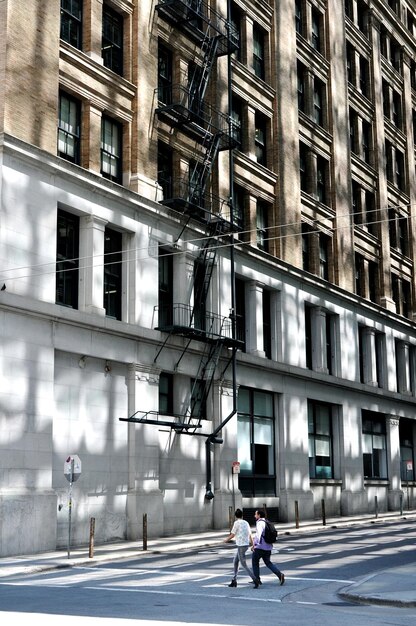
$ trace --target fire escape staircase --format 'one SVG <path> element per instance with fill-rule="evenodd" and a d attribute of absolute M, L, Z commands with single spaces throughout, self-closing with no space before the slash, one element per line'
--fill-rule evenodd
<path fill-rule="evenodd" d="M 229 213 L 224 215 L 223 204 L 219 199 L 213 201 L 207 192 L 208 183 L 219 151 L 235 147 L 229 116 L 216 110 L 205 102 L 206 91 L 215 61 L 218 56 L 231 53 L 238 48 L 238 35 L 228 21 L 215 11 L 203 0 L 159 0 L 156 9 L 161 17 L 184 33 L 201 48 L 202 64 L 196 64 L 187 88 L 181 86 L 172 88 L 172 96 L 168 102 L 160 102 L 156 112 L 159 118 L 196 140 L 202 157 L 190 170 L 187 181 L 179 181 L 179 193 L 172 198 L 164 198 L 163 204 L 179 209 L 186 219 L 182 232 L 192 218 L 205 225 L 207 234 L 195 263 L 194 286 L 194 306 L 176 302 L 166 316 L 156 306 L 160 324 L 155 328 L 167 334 L 155 357 L 156 361 L 172 335 L 185 337 L 187 341 L 176 364 L 176 369 L 193 340 L 202 341 L 204 347 L 191 392 L 191 399 L 187 410 L 181 415 L 162 415 L 155 411 L 139 411 L 122 421 L 152 424 L 170 428 L 176 433 L 206 436 L 198 431 L 205 416 L 205 408 L 223 348 L 235 353 L 240 344 L 233 336 L 232 321 L 230 317 L 222 317 L 206 310 L 206 303 L 220 239 L 234 230 Z"/>

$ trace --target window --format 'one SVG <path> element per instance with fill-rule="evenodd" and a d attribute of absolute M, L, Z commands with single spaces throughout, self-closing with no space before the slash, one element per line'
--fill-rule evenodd
<path fill-rule="evenodd" d="M 386 339 L 384 333 L 378 332 L 371 328 L 360 326 L 358 329 L 359 351 L 360 377 L 360 382 L 382 388 L 386 385 Z"/>
<path fill-rule="evenodd" d="M 191 397 L 190 412 L 192 417 L 199 419 L 206 419 L 206 398 L 208 381 L 197 379 L 191 379 Z"/>
<path fill-rule="evenodd" d="M 193 318 L 194 328 L 202 330 L 206 330 L 206 314 L 207 316 L 206 305 L 207 293 L 209 285 L 207 282 L 208 272 L 208 265 L 201 259 L 197 259 L 194 264 L 194 301 Z"/>
<path fill-rule="evenodd" d="M 265 202 L 258 201 L 257 204 L 256 225 L 257 238 L 257 247 L 265 252 L 269 251 L 268 219 L 268 206 Z"/>
<path fill-rule="evenodd" d="M 311 272 L 311 237 L 310 228 L 307 224 L 303 223 L 302 226 L 302 268 L 306 271 Z"/>
<path fill-rule="evenodd" d="M 238 395 L 238 420 L 237 424 L 238 456 L 240 463 L 239 487 L 244 497 L 257 496 L 275 496 L 275 459 L 273 395 L 269 393 L 240 387 Z"/>
<path fill-rule="evenodd" d="M 310 478 L 315 478 L 328 479 L 333 478 L 332 441 L 331 416 L 331 406 L 326 404 L 312 401 L 308 401 L 308 427 L 309 449 L 309 474 Z"/>
<path fill-rule="evenodd" d="M 329 256 L 330 240 L 328 236 L 320 232 L 319 237 L 319 276 L 325 280 L 329 280 Z"/>
<path fill-rule="evenodd" d="M 295 0 L 295 28 L 297 33 L 302 34 L 303 32 L 302 19 L 302 0 Z"/>
<path fill-rule="evenodd" d="M 159 378 L 159 413 L 163 415 L 172 415 L 173 411 L 173 375 L 168 373 L 162 372 Z"/>
<path fill-rule="evenodd" d="M 79 259 L 79 217 L 58 209 L 57 220 L 57 242 L 56 265 L 56 303 L 76 309 L 78 308 Z"/>
<path fill-rule="evenodd" d="M 236 278 L 235 282 L 236 302 L 236 339 L 244 344 L 243 351 L 245 351 L 246 347 L 246 315 L 245 292 L 245 283 L 242 279 Z"/>
<path fill-rule="evenodd" d="M 263 80 L 265 79 L 265 34 L 263 30 L 254 23 L 253 30 L 253 67 L 255 75 Z"/>
<path fill-rule="evenodd" d="M 372 131 L 371 124 L 363 119 L 362 124 L 362 152 L 361 156 L 366 163 L 371 164 L 371 155 L 372 135 Z"/>
<path fill-rule="evenodd" d="M 161 187 L 163 191 L 163 200 L 165 201 L 171 199 L 173 195 L 173 156 L 172 151 L 169 146 L 160 141 L 158 143 L 158 183 Z"/>
<path fill-rule="evenodd" d="M 256 113 L 255 118 L 255 151 L 256 157 L 256 161 L 262 165 L 267 166 L 267 155 L 266 142 L 267 124 L 266 119 L 261 113 Z"/>
<path fill-rule="evenodd" d="M 311 44 L 314 49 L 322 53 L 321 23 L 322 25 L 322 15 L 318 9 L 312 8 L 312 25 Z"/>
<path fill-rule="evenodd" d="M 398 129 L 402 129 L 402 106 L 401 95 L 397 92 L 393 90 L 392 107 L 392 122 Z"/>
<path fill-rule="evenodd" d="M 243 188 L 236 185 L 235 184 L 233 192 L 233 221 L 236 226 L 240 229 L 244 229 L 244 199 L 245 193 Z"/>
<path fill-rule="evenodd" d="M 159 43 L 158 54 L 158 98 L 159 102 L 168 105 L 172 104 L 172 52 L 163 45 L 164 44 Z"/>
<path fill-rule="evenodd" d="M 243 107 L 242 102 L 237 96 L 233 95 L 232 97 L 231 114 L 231 134 L 233 139 L 236 143 L 237 147 L 241 148 L 242 140 L 242 115 Z"/>
<path fill-rule="evenodd" d="M 347 40 L 346 45 L 346 53 L 347 75 L 347 79 L 350 84 L 353 85 L 355 84 L 355 49 Z"/>
<path fill-rule="evenodd" d="M 361 92 L 365 97 L 369 98 L 371 97 L 370 90 L 371 83 L 370 78 L 369 65 L 369 61 L 364 57 L 360 56 L 359 61 L 359 88 Z"/>
<path fill-rule="evenodd" d="M 327 182 L 328 174 L 328 161 L 322 157 L 318 156 L 317 159 L 317 192 L 316 194 L 318 201 L 324 204 L 328 204 Z"/>
<path fill-rule="evenodd" d="M 314 80 L 313 105 L 314 114 L 313 118 L 316 124 L 323 126 L 324 124 L 324 95 L 325 89 L 324 84 L 320 80 L 315 77 Z"/>
<path fill-rule="evenodd" d="M 338 316 L 320 307 L 313 306 L 306 302 L 304 303 L 305 325 L 305 363 L 307 368 L 316 371 L 332 375 L 336 375 L 338 367 L 337 364 L 337 338 L 339 333 L 338 328 L 339 325 Z"/>
<path fill-rule="evenodd" d="M 74 163 L 79 164 L 80 160 L 80 109 L 81 111 L 80 102 L 63 93 L 60 93 L 59 100 L 58 138 L 58 155 L 63 158 Z"/>
<path fill-rule="evenodd" d="M 158 272 L 158 326 L 161 330 L 172 325 L 173 321 L 173 260 L 172 251 L 166 247 L 159 245 Z"/>
<path fill-rule="evenodd" d="M 307 148 L 304 143 L 299 143 L 299 163 L 300 185 L 301 191 L 308 192 L 308 188 L 307 165 Z"/>
<path fill-rule="evenodd" d="M 382 79 L 382 84 L 383 106 L 383 112 L 384 116 L 390 119 L 390 86 L 388 82 L 384 79 Z"/>
<path fill-rule="evenodd" d="M 104 249 L 104 307 L 106 311 L 106 315 L 121 321 L 121 302 L 122 280 L 122 234 L 109 228 L 105 228 Z"/>
<path fill-rule="evenodd" d="M 82 45 L 82 0 L 61 0 L 61 11 L 60 38 L 76 48 L 81 49 Z"/>
<path fill-rule="evenodd" d="M 103 9 L 102 51 L 103 65 L 119 75 L 123 75 L 123 17 L 118 13 L 108 6 L 104 4 Z"/>
<path fill-rule="evenodd" d="M 241 31 L 241 12 L 239 8 L 232 2 L 231 9 L 231 16 L 230 20 L 231 24 L 231 30 L 239 43 L 239 46 L 234 54 L 239 61 L 243 60 L 242 59 L 242 53 L 241 46 L 242 42 Z"/>
<path fill-rule="evenodd" d="M 122 126 L 110 118 L 103 116 L 102 121 L 101 150 L 101 173 L 104 177 L 121 184 L 122 174 Z"/>
<path fill-rule="evenodd" d="M 414 429 L 414 424 L 412 420 L 401 418 L 399 424 L 400 452 L 401 480 L 406 481 L 414 481 L 415 477 Z"/>
<path fill-rule="evenodd" d="M 304 65 L 298 61 L 297 66 L 297 82 L 298 104 L 298 110 L 304 113 L 306 112 L 305 84 L 305 74 L 306 70 Z"/>
<path fill-rule="evenodd" d="M 389 208 L 388 212 L 389 222 L 389 232 L 390 246 L 394 248 L 404 255 L 409 255 L 408 222 L 408 217 L 403 215 L 393 208 Z"/>
<path fill-rule="evenodd" d="M 411 313 L 412 306 L 411 293 L 411 289 L 410 282 L 402 278 L 395 274 L 391 274 L 392 290 L 392 297 L 394 302 L 396 306 L 396 312 L 401 315 L 405 317 L 410 317 Z"/>
<path fill-rule="evenodd" d="M 271 292 L 263 288 L 262 299 L 263 325 L 263 349 L 265 353 L 266 358 L 271 359 Z"/>
<path fill-rule="evenodd" d="M 387 479 L 387 454 L 385 417 L 369 411 L 362 411 L 362 432 L 363 460 L 364 478 Z"/>

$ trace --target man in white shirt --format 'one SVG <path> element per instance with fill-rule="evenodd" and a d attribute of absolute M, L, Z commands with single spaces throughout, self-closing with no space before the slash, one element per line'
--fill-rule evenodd
<path fill-rule="evenodd" d="M 224 541 L 225 544 L 235 538 L 237 550 L 234 558 L 233 565 L 234 570 L 231 582 L 228 586 L 231 587 L 237 587 L 237 576 L 240 562 L 254 583 L 254 588 L 258 589 L 259 583 L 246 563 L 246 552 L 250 544 L 253 547 L 253 541 L 249 524 L 243 518 L 243 513 L 241 509 L 236 509 L 235 514 L 235 521 L 228 537 Z"/>

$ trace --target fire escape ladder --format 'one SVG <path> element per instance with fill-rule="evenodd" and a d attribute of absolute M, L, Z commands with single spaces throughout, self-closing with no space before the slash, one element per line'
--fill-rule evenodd
<path fill-rule="evenodd" d="M 210 36 L 210 28 L 208 28 L 201 46 L 201 50 L 203 54 L 203 61 L 201 66 L 197 65 L 195 67 L 189 84 L 190 100 L 190 111 L 203 109 L 203 103 L 212 69 L 216 58 L 221 35 Z"/>
<path fill-rule="evenodd" d="M 189 409 L 189 415 L 191 419 L 196 419 L 198 427 L 201 425 L 201 421 L 206 417 L 205 412 L 206 404 L 214 379 L 215 373 L 220 356 L 223 344 L 223 340 L 219 338 L 214 342 L 206 345 L 206 349 L 204 354 L 201 359 L 197 375 L 194 380 L 191 395 L 191 401 Z"/>

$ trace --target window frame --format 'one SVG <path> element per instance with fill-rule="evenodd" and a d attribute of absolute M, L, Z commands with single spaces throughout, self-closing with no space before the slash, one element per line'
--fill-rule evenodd
<path fill-rule="evenodd" d="M 104 260 L 103 283 L 103 306 L 106 312 L 106 316 L 120 321 L 122 318 L 122 280 L 123 270 L 122 233 L 106 226 L 104 234 Z"/>
<path fill-rule="evenodd" d="M 78 99 L 74 98 L 65 92 L 59 91 L 59 98 L 58 122 L 57 135 L 57 150 L 58 156 L 72 163 L 79 165 L 80 161 L 81 127 L 81 103 Z M 63 120 L 63 109 L 64 101 L 66 101 L 68 108 L 68 120 Z M 73 148 L 73 156 L 69 153 L 68 148 L 71 144 L 71 140 Z M 60 150 L 61 141 L 65 150 Z M 71 120 L 72 114 L 75 114 L 75 120 Z"/>
<path fill-rule="evenodd" d="M 101 125 L 101 175 L 105 178 L 119 184 L 122 184 L 122 153 L 123 139 L 122 135 L 123 131 L 123 125 L 110 116 L 103 115 Z M 111 142 L 107 144 L 106 141 L 106 130 L 110 125 Z M 111 151 L 103 147 L 107 145 L 111 147 Z M 105 171 L 104 166 L 106 164 L 110 171 Z M 116 135 L 115 140 L 113 140 L 114 135 Z M 105 158 L 107 158 L 108 162 L 105 162 Z"/>
<path fill-rule="evenodd" d="M 56 304 L 74 309 L 78 309 L 79 296 L 79 239 L 80 221 L 78 216 L 58 208 L 57 215 L 56 258 L 56 271 L 55 300 Z M 65 229 L 66 231 L 65 242 L 63 246 L 63 239 L 60 238 L 60 222 L 66 222 Z M 71 237 L 68 246 L 68 230 L 71 229 Z M 62 291 L 62 298 L 57 294 Z"/>
<path fill-rule="evenodd" d="M 388 480 L 387 448 L 386 419 L 384 414 L 378 414 L 370 411 L 362 410 L 362 438 L 363 460 L 363 475 L 365 480 Z M 381 439 L 384 446 L 380 448 L 376 446 L 377 439 Z M 375 450 L 381 450 L 385 452 L 375 455 Z M 371 447 L 371 452 L 366 452 L 366 449 Z"/>
<path fill-rule="evenodd" d="M 333 479 L 334 475 L 333 442 L 333 427 L 332 423 L 333 419 L 332 409 L 332 405 L 308 399 L 308 445 L 309 467 L 309 477 L 312 479 Z M 328 433 L 319 432 L 319 425 L 317 421 L 319 409 L 325 409 L 329 412 L 327 416 L 328 422 Z M 329 449 L 329 455 L 320 455 L 316 454 L 317 450 L 317 442 L 326 443 Z M 329 464 L 317 464 L 317 458 L 323 459 L 324 457 L 329 459 Z M 317 471 L 318 466 L 323 471 Z M 325 472 L 323 469 L 328 468 Z"/>
<path fill-rule="evenodd" d="M 60 7 L 60 39 L 80 50 L 82 50 L 83 13 L 83 4 L 82 0 L 61 0 Z M 74 7 L 75 4 L 79 4 L 77 12 Z M 68 34 L 65 33 L 65 25 L 68 30 Z"/>

